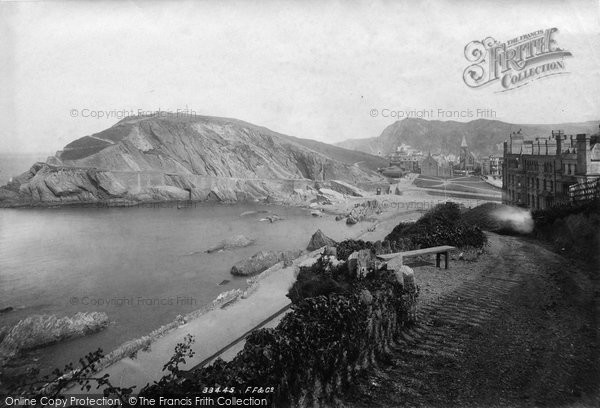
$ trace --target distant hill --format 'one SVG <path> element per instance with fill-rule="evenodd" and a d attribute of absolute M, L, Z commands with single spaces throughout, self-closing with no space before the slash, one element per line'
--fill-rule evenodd
<path fill-rule="evenodd" d="M 321 153 L 331 158 L 346 164 L 355 164 L 361 168 L 375 171 L 380 168 L 388 166 L 389 162 L 384 158 L 371 154 L 356 150 L 354 150 L 309 139 L 305 139 L 289 136 L 283 136 L 288 139 L 310 149 Z"/>
<path fill-rule="evenodd" d="M 468 122 L 444 121 L 432 121 L 415 118 L 407 118 L 390 125 L 384 129 L 380 136 L 366 139 L 352 139 L 335 144 L 345 148 L 373 154 L 386 154 L 390 153 L 403 143 L 426 152 L 430 150 L 434 153 L 459 153 L 461 140 L 464 135 L 471 151 L 480 156 L 502 153 L 498 146 L 509 136 L 511 132 L 521 130 L 525 138 L 546 137 L 550 135 L 552 130 L 563 130 L 566 134 L 597 133 L 600 121 L 594 121 L 575 123 L 553 124 L 549 125 L 543 124 L 513 124 L 495 120 L 480 119 Z"/>
<path fill-rule="evenodd" d="M 116 199 L 139 201 L 179 200 L 184 199 L 231 201 L 272 197 L 288 197 L 311 181 L 336 179 L 354 183 L 381 180 L 381 176 L 373 170 L 386 164 L 383 159 L 364 153 L 305 139 L 288 136 L 240 120 L 205 116 L 181 117 L 168 115 L 159 117 L 130 117 L 101 132 L 80 138 L 70 143 L 45 163 L 37 163 L 27 172 L 14 178 L 13 182 L 0 189 L 0 201 L 36 203 L 66 203 L 93 202 Z"/>

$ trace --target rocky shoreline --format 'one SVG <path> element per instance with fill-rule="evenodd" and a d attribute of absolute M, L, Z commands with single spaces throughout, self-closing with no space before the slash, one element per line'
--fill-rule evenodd
<path fill-rule="evenodd" d="M 107 193 L 99 182 L 86 173 L 85 176 L 70 176 L 74 180 L 60 180 L 60 184 L 49 187 L 47 182 L 43 180 L 36 182 L 36 177 L 42 168 L 53 167 L 43 163 L 37 163 L 30 171 L 16 178 L 5 186 L 0 186 L 0 208 L 47 208 L 70 207 L 94 208 L 129 207 L 172 207 L 185 208 L 208 203 L 220 203 L 227 204 L 248 202 L 287 205 L 307 205 L 312 202 L 325 203 L 342 199 L 347 196 L 362 197 L 369 193 L 341 180 L 316 181 L 308 179 L 249 179 L 212 177 L 185 175 L 195 178 L 193 185 L 203 184 L 203 187 L 186 187 L 180 183 L 172 184 L 174 175 L 168 180 L 160 180 L 165 183 L 150 185 L 157 180 L 142 180 L 145 187 L 134 189 L 125 189 L 119 194 L 112 192 Z M 69 189 L 80 191 L 94 191 L 93 194 L 69 193 Z M 157 177 L 157 175 L 142 173 L 141 178 Z M 136 174 L 117 175 L 122 178 L 130 178 Z M 68 172 L 89 170 L 65 168 Z M 100 172 L 94 171 L 95 178 Z"/>

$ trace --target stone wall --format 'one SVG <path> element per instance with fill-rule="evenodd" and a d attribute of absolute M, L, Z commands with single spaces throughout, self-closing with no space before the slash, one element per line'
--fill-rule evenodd
<path fill-rule="evenodd" d="M 304 372 L 298 373 L 294 382 L 305 385 L 295 392 L 290 393 L 285 397 L 291 399 L 292 406 L 299 407 L 324 407 L 331 406 L 335 399 L 341 397 L 356 378 L 362 371 L 376 364 L 378 356 L 382 356 L 390 353 L 390 348 L 398 335 L 414 318 L 413 310 L 416 303 L 416 292 L 404 292 L 401 296 L 402 301 L 398 303 L 398 292 L 390 288 L 371 291 L 366 289 L 361 292 L 361 302 L 367 306 L 367 317 L 364 335 L 359 345 L 361 352 L 355 356 L 343 354 L 331 370 L 329 375 L 324 375 L 323 368 L 319 365 L 314 365 L 306 368 Z"/>

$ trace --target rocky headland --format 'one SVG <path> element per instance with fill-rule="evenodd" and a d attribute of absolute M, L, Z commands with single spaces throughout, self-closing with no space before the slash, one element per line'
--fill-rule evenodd
<path fill-rule="evenodd" d="M 337 180 L 336 190 L 351 195 L 358 194 L 353 184 L 382 180 L 375 168 L 386 163 L 381 158 L 310 140 L 291 137 L 261 127 L 237 120 L 211 117 L 179 117 L 164 115 L 147 117 L 130 117 L 99 133 L 77 139 L 43 162 L 35 163 L 27 172 L 15 177 L 6 185 L 0 188 L 0 207 L 75 204 L 131 205 L 136 203 L 186 200 L 228 202 L 265 200 L 270 202 L 303 201 L 314 195 L 315 182 Z"/>

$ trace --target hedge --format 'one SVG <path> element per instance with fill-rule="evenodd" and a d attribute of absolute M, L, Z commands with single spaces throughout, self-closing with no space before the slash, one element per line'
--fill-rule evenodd
<path fill-rule="evenodd" d="M 411 249 L 416 249 L 435 246 L 448 245 L 459 247 L 471 247 L 480 248 L 487 244 L 487 238 L 479 226 L 469 224 L 464 220 L 459 206 L 455 203 L 451 202 L 438 205 L 429 211 L 414 223 L 399 223 L 385 239 L 389 241 L 400 242 Z"/>

